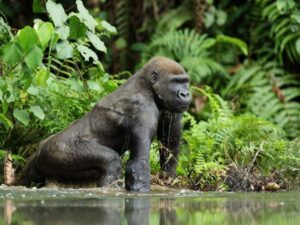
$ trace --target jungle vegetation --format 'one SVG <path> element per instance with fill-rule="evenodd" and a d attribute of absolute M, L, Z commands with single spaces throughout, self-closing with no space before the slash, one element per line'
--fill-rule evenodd
<path fill-rule="evenodd" d="M 181 156 L 178 165 L 178 178 L 169 180 L 159 173 L 158 141 L 152 145 L 151 156 L 152 182 L 172 186 L 184 186 L 199 190 L 232 190 L 259 191 L 265 189 L 271 184 L 276 188 L 287 189 L 299 187 L 300 183 L 300 32 L 300 3 L 295 0 L 248 0 L 244 1 L 190 0 L 155 0 L 151 1 L 125 0 L 114 1 L 98 0 L 57 1 L 51 0 L 17 1 L 5 0 L 0 2 L 0 156 L 2 166 L 7 152 L 12 152 L 13 163 L 18 173 L 28 158 L 36 149 L 39 142 L 46 137 L 65 128 L 70 123 L 86 113 L 99 99 L 114 90 L 149 59 L 156 55 L 163 55 L 178 61 L 185 69 L 191 77 L 193 100 L 189 112 L 184 114 Z"/>

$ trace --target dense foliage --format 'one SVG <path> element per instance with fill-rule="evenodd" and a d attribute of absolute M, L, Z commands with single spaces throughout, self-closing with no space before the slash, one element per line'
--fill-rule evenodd
<path fill-rule="evenodd" d="M 0 2 L 0 103 L 0 158 L 4 159 L 7 150 L 13 152 L 14 164 L 22 166 L 28 156 L 35 150 L 38 143 L 43 138 L 61 130 L 89 110 L 98 99 L 112 91 L 128 77 L 129 72 L 124 70 L 134 71 L 154 55 L 163 55 L 174 59 L 182 64 L 191 77 L 194 96 L 190 111 L 184 115 L 183 130 L 182 152 L 178 168 L 178 173 L 181 179 L 166 183 L 174 185 L 178 183 L 201 190 L 260 190 L 267 182 L 277 182 L 283 189 L 299 182 L 300 162 L 300 112 L 299 64 L 300 56 L 300 4 L 294 0 L 217 1 L 205 0 L 166 1 L 131 1 L 127 0 L 113 1 L 55 1 L 36 1 L 26 9 L 26 3 L 19 2 L 15 10 L 4 10 L 10 8 L 10 1 Z M 156 142 L 152 145 L 151 158 L 152 173 L 156 173 L 159 169 L 158 149 L 160 144 Z M 27 24 L 17 23 L 12 19 L 22 14 L 26 15 Z M 16 33 L 9 25 L 22 27 Z M 38 13 L 34 15 L 28 14 L 28 10 Z M 83 3 L 90 8 L 89 12 Z"/>
<path fill-rule="evenodd" d="M 61 130 L 88 111 L 98 99 L 115 89 L 122 80 L 112 80 L 109 75 L 105 73 L 94 50 L 106 51 L 106 47 L 99 37 L 115 33 L 115 28 L 104 20 L 96 21 L 84 7 L 81 1 L 76 1 L 78 12 L 67 15 L 61 5 L 48 0 L 46 7 L 53 22 L 45 22 L 41 20 L 35 20 L 33 27 L 27 26 L 19 30 L 13 38 L 6 23 L 2 20 L 2 27 L 7 31 L 5 36 L 3 35 L 1 76 L 0 81 L 0 94 L 1 108 L 0 119 L 1 123 L 0 140 L 1 158 L 5 155 L 3 150 L 9 150 L 16 154 L 15 159 L 22 163 L 22 157 L 27 157 L 39 141 L 50 134 Z"/>

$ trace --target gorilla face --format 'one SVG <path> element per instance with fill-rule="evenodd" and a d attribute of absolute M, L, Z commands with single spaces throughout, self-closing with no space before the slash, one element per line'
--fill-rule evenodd
<path fill-rule="evenodd" d="M 187 110 L 190 103 L 189 82 L 189 77 L 182 69 L 182 73 L 176 74 L 168 73 L 168 71 L 156 71 L 156 70 L 151 73 L 150 77 L 153 84 L 153 88 L 157 96 L 161 108 L 167 110 L 171 112 L 180 113 Z"/>

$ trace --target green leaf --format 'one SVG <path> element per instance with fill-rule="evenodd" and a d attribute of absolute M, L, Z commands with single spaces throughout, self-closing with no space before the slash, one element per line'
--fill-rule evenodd
<path fill-rule="evenodd" d="M 86 26 L 90 30 L 93 32 L 95 31 L 95 27 L 97 26 L 97 23 L 95 19 L 90 15 L 88 11 L 84 6 L 82 1 L 81 0 L 77 0 L 76 2 L 79 13 L 81 20 Z"/>
<path fill-rule="evenodd" d="M 35 79 L 36 78 L 37 85 L 42 86 L 44 86 L 46 84 L 47 80 L 49 77 L 49 73 L 47 69 L 45 68 L 41 69 L 37 72 Z"/>
<path fill-rule="evenodd" d="M 54 33 L 54 35 L 52 39 L 50 40 L 49 47 L 51 46 L 52 49 L 54 45 L 55 46 L 59 40 L 60 37 L 59 36 L 57 33 Z"/>
<path fill-rule="evenodd" d="M 226 12 L 225 12 L 222 10 L 217 10 L 216 13 L 217 20 L 216 21 L 217 25 L 221 26 L 224 25 L 227 19 L 227 15 Z"/>
<path fill-rule="evenodd" d="M 209 12 L 207 12 L 205 13 L 205 17 L 204 24 L 206 28 L 207 28 L 211 27 L 214 23 L 215 22 L 215 18 L 213 14 Z"/>
<path fill-rule="evenodd" d="M 33 70 L 32 72 L 28 67 L 24 67 L 24 68 L 21 74 L 22 74 L 22 76 L 20 80 L 22 85 L 23 85 L 25 89 L 28 89 L 32 83 L 33 78 L 32 74 Z"/>
<path fill-rule="evenodd" d="M 28 93 L 32 95 L 37 96 L 39 94 L 39 90 L 36 86 L 32 86 L 32 84 L 27 90 Z"/>
<path fill-rule="evenodd" d="M 48 22 L 44 23 L 37 29 L 37 34 L 42 45 L 43 49 L 45 49 L 50 41 L 54 34 L 54 28 L 52 24 Z"/>
<path fill-rule="evenodd" d="M 104 29 L 110 33 L 115 34 L 117 33 L 117 29 L 109 23 L 106 21 L 101 21 L 101 24 Z"/>
<path fill-rule="evenodd" d="M 66 21 L 68 17 L 67 16 L 61 4 L 58 4 L 52 1 L 53 0 L 48 0 L 46 4 L 46 9 L 55 25 L 57 27 L 63 26 L 63 25 Z"/>
<path fill-rule="evenodd" d="M 291 16 L 291 18 L 297 21 L 297 23 L 300 23 L 300 11 L 295 11 Z"/>
<path fill-rule="evenodd" d="M 295 4 L 295 1 L 293 0 L 287 0 L 287 5 L 289 10 L 290 9 L 294 8 Z"/>
<path fill-rule="evenodd" d="M 146 45 L 144 43 L 140 42 L 135 42 L 135 43 L 131 45 L 130 49 L 133 51 L 138 52 L 142 52 L 145 48 L 146 50 Z"/>
<path fill-rule="evenodd" d="M 86 27 L 80 20 L 76 15 L 74 15 L 70 17 L 69 22 L 70 31 L 69 38 L 73 39 L 77 39 L 85 36 L 87 29 Z"/>
<path fill-rule="evenodd" d="M 88 79 L 87 84 L 89 89 L 97 91 L 101 91 L 102 89 L 99 84 L 93 81 L 89 80 Z"/>
<path fill-rule="evenodd" d="M 34 46 L 40 43 L 39 38 L 35 30 L 35 29 L 32 28 L 28 26 L 26 26 L 26 27 L 20 30 L 17 34 L 17 41 L 22 47 L 26 53 Z"/>
<path fill-rule="evenodd" d="M 89 31 L 87 34 L 88 37 L 91 42 L 96 49 L 98 50 L 106 53 L 107 49 L 104 44 L 97 35 Z"/>
<path fill-rule="evenodd" d="M 236 46 L 246 55 L 248 54 L 248 47 L 246 43 L 240 39 L 224 35 L 218 35 L 216 39 L 218 41 L 216 42 L 221 42 L 230 43 Z"/>
<path fill-rule="evenodd" d="M 68 83 L 70 84 L 72 90 L 74 90 L 78 92 L 80 92 L 84 91 L 84 88 L 82 82 L 77 81 L 79 80 L 72 79 L 68 79 Z"/>
<path fill-rule="evenodd" d="M 12 88 L 12 85 L 6 92 L 6 97 L 7 103 L 10 103 L 15 101 L 16 99 L 16 97 L 19 93 L 15 90 Z"/>
<path fill-rule="evenodd" d="M 276 3 L 277 7 L 280 13 L 281 12 L 285 12 L 287 7 L 287 5 L 286 0 L 277 0 Z"/>
<path fill-rule="evenodd" d="M 84 57 L 85 61 L 89 61 L 90 57 L 91 59 L 92 57 L 93 61 L 97 61 L 98 59 L 98 58 L 95 52 L 90 49 L 87 47 L 83 45 L 79 45 L 78 47 L 77 45 L 77 48 L 81 55 Z"/>
<path fill-rule="evenodd" d="M 40 106 L 31 106 L 30 108 L 32 112 L 38 119 L 43 120 L 44 120 L 45 116 L 44 112 L 43 111 Z"/>
<path fill-rule="evenodd" d="M 30 50 L 30 51 L 25 58 L 25 62 L 29 69 L 32 70 L 36 69 L 40 64 L 42 61 L 43 56 L 43 52 L 42 52 L 41 48 L 36 45 Z"/>
<path fill-rule="evenodd" d="M 217 41 L 215 40 L 217 39 L 212 38 L 208 38 L 204 40 L 200 47 L 201 50 L 203 51 L 210 48 L 215 45 Z"/>
<path fill-rule="evenodd" d="M 57 44 L 56 48 L 57 54 L 56 52 L 56 57 L 59 59 L 63 59 L 72 58 L 73 56 L 73 48 L 68 41 L 64 41 L 62 42 Z"/>
<path fill-rule="evenodd" d="M 122 37 L 118 38 L 115 42 L 115 44 L 118 49 L 122 49 L 126 48 L 127 44 L 127 41 L 123 38 Z"/>
<path fill-rule="evenodd" d="M 42 4 L 46 1 L 38 0 L 33 0 L 33 12 L 36 13 L 45 13 L 46 11 L 44 7 L 44 4 Z"/>
<path fill-rule="evenodd" d="M 300 38 L 298 38 L 295 43 L 296 47 L 296 50 L 300 56 Z"/>
<path fill-rule="evenodd" d="M 277 9 L 278 9 L 280 13 L 284 13 L 291 9 L 295 6 L 295 1 L 293 0 L 278 0 L 276 1 Z"/>
<path fill-rule="evenodd" d="M 4 100 L 2 103 L 2 109 L 3 113 L 6 113 L 8 109 L 9 104 L 8 104 L 7 100 Z"/>
<path fill-rule="evenodd" d="M 20 122 L 26 126 L 29 124 L 29 114 L 27 110 L 20 110 L 16 108 L 15 110 L 14 108 L 13 115 L 19 122 Z"/>
<path fill-rule="evenodd" d="M 10 43 L 4 47 L 4 53 L 3 58 L 4 62 L 8 64 L 13 65 L 17 63 L 21 60 L 22 56 L 22 48 L 19 44 L 15 42 L 12 42 Z"/>
<path fill-rule="evenodd" d="M 68 37 L 70 33 L 70 28 L 67 26 L 63 25 L 61 26 L 56 28 L 55 32 L 59 35 L 59 38 L 63 40 L 67 40 Z"/>
<path fill-rule="evenodd" d="M 9 120 L 4 114 L 0 113 L 0 123 L 3 123 L 6 128 L 8 129 L 13 127 L 13 125 L 12 121 Z"/>

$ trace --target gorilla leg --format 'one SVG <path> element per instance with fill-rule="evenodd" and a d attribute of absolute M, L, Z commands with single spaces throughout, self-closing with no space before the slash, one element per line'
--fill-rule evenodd
<path fill-rule="evenodd" d="M 18 185 L 29 187 L 32 185 L 44 186 L 45 184 L 45 177 L 43 176 L 37 171 L 36 166 L 36 156 L 37 152 L 35 152 L 28 160 L 28 161 L 27 165 L 23 168 L 21 175 L 21 177 L 17 179 L 16 183 L 14 185 L 20 186 Z"/>
<path fill-rule="evenodd" d="M 36 161 L 38 170 L 47 177 L 61 182 L 74 183 L 97 182 L 98 186 L 104 186 L 119 178 L 121 174 L 121 160 L 117 152 L 105 146 L 98 144 L 96 140 L 92 139 L 82 139 L 74 141 L 73 146 L 68 147 L 68 151 L 65 149 L 56 150 L 57 154 L 51 154 L 52 146 L 60 146 L 52 143 L 43 147 Z M 48 146 L 51 149 L 47 149 Z"/>

